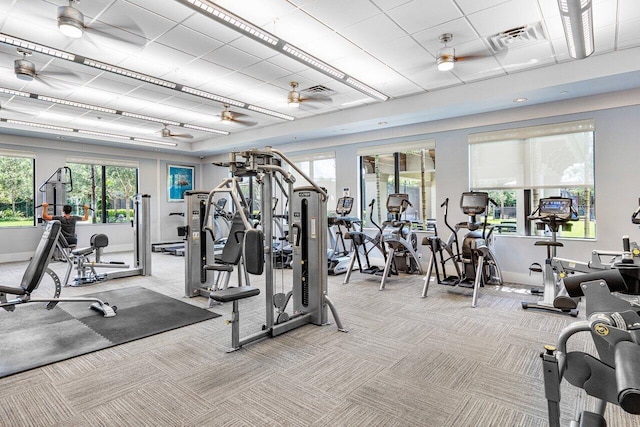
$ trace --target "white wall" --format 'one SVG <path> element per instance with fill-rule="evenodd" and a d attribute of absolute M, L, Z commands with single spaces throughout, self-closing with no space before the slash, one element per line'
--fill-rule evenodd
<path fill-rule="evenodd" d="M 184 210 L 183 203 L 168 203 L 166 192 L 166 163 L 190 165 L 196 167 L 196 180 L 201 173 L 200 159 L 195 157 L 138 150 L 132 150 L 55 140 L 7 135 L 0 135 L 0 148 L 35 153 L 35 179 L 36 189 L 55 171 L 66 164 L 67 157 L 76 157 L 132 161 L 139 161 L 139 192 L 150 195 L 151 222 L 150 226 L 152 242 L 157 242 L 173 234 L 175 228 L 170 227 L 169 212 Z M 0 228 L 0 262 L 20 261 L 30 259 L 42 234 L 42 226 L 30 227 Z M 133 249 L 133 232 L 130 224 L 77 224 L 78 247 L 88 246 L 91 235 L 98 233 L 108 234 L 109 246 L 104 252 L 113 252 Z M 36 191 L 36 204 L 42 200 L 40 194 Z M 183 222 L 182 217 L 171 217 L 178 218 Z"/>
<path fill-rule="evenodd" d="M 637 206 L 640 193 L 635 177 L 640 151 L 640 113 L 639 98 L 626 92 L 608 94 L 458 118 L 320 140 L 284 145 L 278 148 L 289 155 L 336 150 L 337 188 L 350 187 L 352 194 L 359 197 L 357 147 L 392 144 L 431 139 L 436 141 L 436 201 L 438 205 L 448 196 L 456 207 L 460 193 L 468 189 L 468 135 L 472 133 L 592 118 L 596 129 L 596 192 L 597 240 L 563 240 L 565 247 L 558 252 L 559 256 L 587 261 L 592 249 L 618 250 L 621 246 L 621 236 L 625 234 L 640 242 L 640 230 L 630 223 L 630 216 Z M 204 159 L 143 151 L 115 149 L 97 146 L 3 135 L 0 140 L 0 148 L 36 151 L 36 181 L 37 185 L 64 163 L 67 156 L 121 158 L 140 161 L 140 192 L 151 194 L 152 242 L 170 240 L 178 223 L 183 221 L 182 217 L 169 217 L 169 213 L 184 210 L 183 203 L 168 203 L 166 196 L 166 162 L 196 166 L 196 181 L 202 190 L 210 190 L 228 175 L 228 169 L 210 164 L 216 161 L 228 161 L 227 154 Z M 497 256 L 507 280 L 523 283 L 539 283 L 540 277 L 529 278 L 528 267 L 533 262 L 542 262 L 545 251 L 533 245 L 536 237 L 499 236 L 495 239 Z M 0 246 L 0 262 L 29 258 L 41 234 L 41 227 L 0 230 L 0 241 L 13 243 Z M 106 230 L 114 247 L 125 247 L 131 242 L 130 229 L 123 224 L 78 226 L 81 246 L 97 230 Z M 451 223 L 467 219 L 456 209 L 451 209 Z M 438 229 L 446 237 L 446 230 L 438 207 Z M 423 264 L 429 255 L 423 252 Z"/>

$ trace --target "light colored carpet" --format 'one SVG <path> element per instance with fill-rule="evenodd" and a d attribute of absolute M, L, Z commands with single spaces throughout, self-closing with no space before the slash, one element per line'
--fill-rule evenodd
<path fill-rule="evenodd" d="M 342 284 L 343 276 L 329 278 L 329 293 L 349 333 L 338 333 L 335 324 L 323 327 L 308 325 L 278 337 L 253 343 L 234 353 L 226 353 L 232 331 L 223 321 L 230 317 L 231 303 L 214 308 L 222 317 L 0 379 L 0 425 L 5 426 L 268 426 L 428 426 L 449 427 L 472 426 L 546 426 L 547 419 L 539 354 L 544 344 L 554 344 L 561 329 L 575 319 L 520 308 L 521 298 L 533 301 L 538 298 L 492 287 L 482 289 L 477 309 L 470 308 L 470 289 L 455 290 L 431 284 L 428 298 L 421 300 L 422 276 L 391 277 L 382 293 L 376 278 L 355 273 L 347 286 Z M 194 305 L 205 306 L 205 298 L 183 299 L 183 258 L 153 253 L 153 276 L 114 280 L 83 288 L 63 288 L 63 293 L 68 296 L 140 285 Z M 259 331 L 264 321 L 265 305 L 262 295 L 240 302 L 241 335 Z M 563 425 L 567 424 L 577 405 L 586 405 L 582 396 L 574 387 L 563 387 Z M 640 418 L 623 414 L 618 408 L 609 408 L 609 424 L 622 427 L 638 425 Z M 25 263 L 0 265 L 5 284 L 20 279 Z M 277 272 L 277 290 L 291 288 L 291 271 Z M 571 348 L 590 348 L 587 342 L 576 338 Z M 62 273 L 65 265 L 53 264 Z M 259 277 L 253 283 L 262 288 Z"/>

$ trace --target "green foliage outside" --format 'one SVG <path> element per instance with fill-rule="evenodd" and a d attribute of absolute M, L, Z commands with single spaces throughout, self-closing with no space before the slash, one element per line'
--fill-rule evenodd
<path fill-rule="evenodd" d="M 0 226 L 33 226 L 34 204 L 33 187 L 33 159 L 29 158 L 20 158 L 0 156 Z"/>

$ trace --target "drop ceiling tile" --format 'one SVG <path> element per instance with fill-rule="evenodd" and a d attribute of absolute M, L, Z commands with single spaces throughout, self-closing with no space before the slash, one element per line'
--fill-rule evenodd
<path fill-rule="evenodd" d="M 600 54 L 614 51 L 615 49 L 616 26 L 613 24 L 608 26 L 600 27 L 594 30 L 594 42 L 595 54 Z"/>
<path fill-rule="evenodd" d="M 593 24 L 594 28 L 602 27 L 611 25 L 615 25 L 617 17 L 617 6 L 618 0 L 607 0 L 597 3 L 593 3 Z M 628 18 L 624 15 L 621 15 L 624 16 L 626 20 Z"/>
<path fill-rule="evenodd" d="M 362 49 L 338 33 L 331 33 L 321 38 L 299 46 L 298 47 L 317 58 L 321 59 L 325 62 L 330 63 L 337 59 L 347 57 L 351 55 L 361 53 Z"/>
<path fill-rule="evenodd" d="M 456 0 L 458 5 L 466 15 L 470 14 L 486 9 L 487 9 L 506 2 L 510 0 Z M 557 0 L 551 0 L 556 2 L 557 7 Z"/>
<path fill-rule="evenodd" d="M 195 13 L 181 23 L 183 25 L 200 33 L 220 41 L 223 43 L 228 43 L 242 36 L 237 32 L 199 13 Z"/>
<path fill-rule="evenodd" d="M 422 88 L 406 78 L 405 76 L 399 76 L 399 77 L 385 81 L 383 84 L 376 86 L 380 91 L 394 98 L 396 98 L 410 95 L 420 93 L 422 92 Z"/>
<path fill-rule="evenodd" d="M 231 46 L 226 45 L 221 48 L 207 54 L 202 57 L 203 59 L 213 63 L 218 64 L 233 70 L 241 70 L 260 61 L 260 58 Z"/>
<path fill-rule="evenodd" d="M 331 33 L 333 30 L 317 20 L 300 10 L 297 10 L 279 18 L 274 24 L 274 28 L 273 33 L 280 38 L 291 44 L 298 46 L 318 39 Z"/>
<path fill-rule="evenodd" d="M 184 64 L 193 61 L 194 57 L 166 46 L 156 43 L 150 43 L 139 53 L 131 56 L 118 64 L 118 66 L 140 73 L 147 74 L 151 76 L 160 76 L 182 66 Z"/>
<path fill-rule="evenodd" d="M 221 79 L 234 72 L 234 70 L 203 60 L 197 60 L 184 65 L 174 71 L 182 75 L 186 85 L 196 87 L 213 79 Z M 171 78 L 173 79 L 177 79 L 177 75 Z M 193 84 L 186 82 L 188 81 L 193 81 Z M 171 76 L 172 72 L 166 75 Z"/>
<path fill-rule="evenodd" d="M 538 67 L 554 63 L 555 61 L 550 45 L 546 40 L 538 43 L 509 50 L 505 56 L 499 55 L 498 60 L 503 67 L 510 73 L 521 70 Z"/>
<path fill-rule="evenodd" d="M 196 13 L 190 8 L 181 4 L 176 1 L 171 1 L 167 2 L 161 1 L 137 0 L 126 0 L 127 2 L 135 4 L 135 5 L 152 13 L 161 15 L 175 22 L 181 22 Z M 117 0 L 121 2 L 125 0 Z"/>
<path fill-rule="evenodd" d="M 449 0 L 413 0 L 412 2 L 404 4 L 393 9 L 387 11 L 388 16 L 400 25 L 409 35 L 425 29 L 436 26 L 441 23 L 451 21 L 462 17 L 462 15 L 454 3 Z"/>
<path fill-rule="evenodd" d="M 142 85 L 142 83 L 133 81 L 132 80 L 105 72 L 85 86 L 91 89 L 98 90 L 114 93 L 119 95 L 123 95 Z"/>
<path fill-rule="evenodd" d="M 113 101 L 119 99 L 121 95 L 117 93 L 102 90 L 91 87 L 83 86 L 75 89 L 72 97 L 67 97 L 67 99 L 78 102 L 118 109 L 117 106 L 112 105 Z"/>
<path fill-rule="evenodd" d="M 262 81 L 238 72 L 236 72 L 224 78 L 212 80 L 198 87 L 198 89 L 237 99 L 233 94 L 237 93 L 243 90 L 247 90 L 259 86 L 264 83 Z"/>
<path fill-rule="evenodd" d="M 440 40 L 440 36 L 445 33 L 452 34 L 453 37 L 448 46 L 452 47 L 478 39 L 477 33 L 469 24 L 466 19 L 458 19 L 415 33 L 412 37 L 433 55 L 436 56 L 437 52 L 443 45 Z"/>
<path fill-rule="evenodd" d="M 255 78 L 264 82 L 268 82 L 282 78 L 291 74 L 289 71 L 282 68 L 267 61 L 263 61 L 248 67 L 243 70 L 242 69 L 242 73 Z"/>
<path fill-rule="evenodd" d="M 272 31 L 269 27 L 274 21 L 293 12 L 297 9 L 295 6 L 280 0 L 245 0 L 241 1 L 233 0 L 217 0 L 215 3 L 245 20 L 270 32 Z"/>
<path fill-rule="evenodd" d="M 302 9 L 316 18 L 321 22 L 334 30 L 339 32 L 345 28 L 378 15 L 381 13 L 380 9 L 373 4 L 368 0 L 351 0 L 347 1 L 341 0 L 324 0 L 322 1 L 315 1 L 302 5 Z"/>
<path fill-rule="evenodd" d="M 395 8 L 411 1 L 413 0 L 371 0 L 371 4 L 372 3 L 376 5 L 383 10 L 387 10 Z"/>
<path fill-rule="evenodd" d="M 559 16 L 559 9 L 557 0 L 538 0 L 538 3 L 542 12 L 543 18 L 547 19 L 551 17 Z"/>
<path fill-rule="evenodd" d="M 110 40 L 105 38 L 95 41 L 93 37 L 82 38 L 75 40 L 69 43 L 66 50 L 71 53 L 102 62 L 116 65 L 125 60 L 126 58 L 139 52 L 142 48 L 134 44 L 128 44 Z"/>
<path fill-rule="evenodd" d="M 271 48 L 261 43 L 247 37 L 241 37 L 229 43 L 229 45 L 234 47 L 242 51 L 248 52 L 252 55 L 257 57 L 263 60 L 271 58 L 280 55 L 279 51 Z"/>
<path fill-rule="evenodd" d="M 620 12 L 621 20 L 625 20 L 640 19 L 640 3 L 636 0 L 620 0 L 619 2 L 620 8 Z M 595 12 L 595 3 L 594 5 L 594 14 Z"/>
<path fill-rule="evenodd" d="M 283 55 L 278 55 L 268 59 L 268 63 L 269 62 L 287 70 L 292 73 L 296 73 L 307 68 L 307 66 L 287 56 Z"/>
<path fill-rule="evenodd" d="M 618 36 L 618 48 L 628 48 L 638 46 L 640 45 L 640 19 L 634 19 L 632 20 L 627 20 L 621 21 L 619 25 Z"/>
<path fill-rule="evenodd" d="M 432 67 L 418 72 L 412 75 L 407 76 L 414 84 L 418 85 L 424 89 L 429 91 L 441 89 L 462 84 L 460 80 L 451 72 L 444 72 L 438 71 L 436 67 Z"/>
<path fill-rule="evenodd" d="M 182 52 L 188 55 L 198 57 L 221 47 L 223 43 L 215 39 L 208 37 L 189 28 L 182 26 L 176 26 L 158 38 L 156 42 Z"/>
<path fill-rule="evenodd" d="M 399 72 L 412 72 L 418 67 L 423 67 L 426 62 L 433 63 L 435 58 L 410 36 L 406 36 L 392 42 L 379 45 L 370 50 L 371 54 L 381 62 L 393 69 Z"/>
<path fill-rule="evenodd" d="M 131 3 L 123 1 L 117 1 L 100 16 L 101 21 L 111 25 L 120 27 L 127 31 L 132 32 L 149 40 L 153 40 L 166 32 L 176 25 L 176 23 L 156 13 L 143 8 Z"/>
<path fill-rule="evenodd" d="M 145 85 L 135 89 L 126 95 L 154 103 L 161 103 L 165 99 L 171 96 L 172 91 L 166 90 L 163 91 L 155 90 L 149 85 Z"/>
<path fill-rule="evenodd" d="M 401 29 L 390 19 L 387 16 L 380 14 L 344 29 L 341 33 L 357 45 L 366 50 L 375 45 L 398 39 L 407 34 Z"/>
<path fill-rule="evenodd" d="M 524 25 L 534 23 L 541 20 L 540 13 L 535 2 L 530 0 L 511 0 L 469 15 L 468 18 L 472 26 L 476 29 L 480 36 L 484 37 Z"/>

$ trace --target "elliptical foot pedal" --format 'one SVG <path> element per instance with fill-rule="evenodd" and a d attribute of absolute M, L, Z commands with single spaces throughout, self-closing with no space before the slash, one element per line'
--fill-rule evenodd
<path fill-rule="evenodd" d="M 116 316 L 117 308 L 117 306 L 109 306 L 108 303 L 104 302 L 104 303 L 95 302 L 91 304 L 90 309 L 91 309 L 100 313 L 105 317 L 112 317 Z"/>

